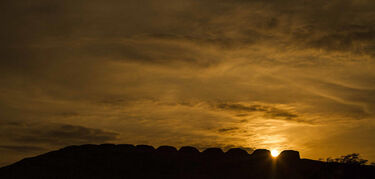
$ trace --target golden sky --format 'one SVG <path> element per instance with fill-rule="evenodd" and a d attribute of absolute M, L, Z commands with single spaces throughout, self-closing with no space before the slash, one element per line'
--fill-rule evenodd
<path fill-rule="evenodd" d="M 300 151 L 302 157 L 315 159 L 333 157 L 355 152 L 359 153 L 365 158 L 375 162 L 375 1 L 371 0 L 197 0 L 63 0 L 6 0 L 0 2 L 1 26 L 0 35 L 0 167 L 28 156 L 39 154 L 68 145 L 92 143 L 122 143 L 183 146 L 192 145 L 202 149 L 209 147 L 242 147 L 247 149 L 262 148 L 282 150 L 291 149 Z"/>

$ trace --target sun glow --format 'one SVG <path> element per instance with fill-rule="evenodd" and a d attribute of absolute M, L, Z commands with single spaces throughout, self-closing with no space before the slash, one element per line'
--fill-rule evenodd
<path fill-rule="evenodd" d="M 274 150 L 271 150 L 271 153 L 272 157 L 276 157 L 280 154 L 279 153 L 276 149 L 272 149 Z"/>

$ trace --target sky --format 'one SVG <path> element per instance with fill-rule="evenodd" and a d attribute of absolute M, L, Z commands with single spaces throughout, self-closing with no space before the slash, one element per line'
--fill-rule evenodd
<path fill-rule="evenodd" d="M 146 144 L 155 146 L 170 145 L 177 147 L 189 145 L 202 149 L 209 147 L 241 147 L 250 151 L 260 148 L 282 150 L 291 149 L 300 151 L 301 157 L 313 159 L 336 157 L 354 152 L 371 161 L 375 160 L 375 1 L 371 0 L 160 0 L 79 0 L 6 0 L 0 2 L 0 55 L 0 166 L 8 165 L 23 158 L 37 155 L 69 145 L 112 143 Z"/>

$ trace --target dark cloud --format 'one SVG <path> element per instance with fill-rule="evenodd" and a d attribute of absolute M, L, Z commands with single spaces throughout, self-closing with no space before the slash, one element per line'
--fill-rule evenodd
<path fill-rule="evenodd" d="M 140 2 L 134 1 L 126 1 L 122 2 L 114 0 L 104 3 L 99 1 L 63 1 L 38 1 L 29 2 L 4 2 L 4 20 L 11 23 L 7 27 L 2 29 L 4 38 L 9 40 L 1 44 L 5 58 L 13 59 L 29 59 L 74 57 L 78 58 L 87 57 L 120 59 L 144 62 L 170 63 L 174 61 L 183 61 L 193 64 L 211 64 L 219 59 L 205 56 L 199 50 L 183 43 L 187 42 L 230 48 L 242 48 L 254 45 L 258 47 L 264 44 L 271 44 L 287 49 L 283 44 L 297 48 L 311 48 L 371 54 L 375 45 L 374 30 L 375 25 L 371 7 L 375 6 L 373 2 L 367 1 L 358 2 L 346 0 L 344 4 L 342 1 L 296 1 L 292 0 L 282 1 L 229 1 L 213 2 L 209 0 L 199 2 L 191 1 L 164 1 L 160 4 L 149 1 Z M 14 19 L 10 21 L 5 18 Z"/>
<path fill-rule="evenodd" d="M 247 106 L 240 104 L 233 104 L 223 103 L 216 106 L 220 109 L 222 109 L 234 111 L 252 112 L 258 111 L 262 111 L 263 112 L 268 110 L 263 107 L 265 106 L 257 105 L 253 105 Z"/>
<path fill-rule="evenodd" d="M 117 133 L 104 131 L 100 129 L 89 128 L 81 126 L 76 125 L 60 124 L 25 124 L 25 125 L 5 127 L 2 132 L 0 136 L 11 135 L 6 138 L 11 141 L 9 142 L 14 142 L 32 144 L 40 144 L 54 146 L 59 146 L 79 144 L 92 143 L 104 143 L 112 141 L 117 139 Z M 9 132 L 7 133 L 3 132 Z"/>
<path fill-rule="evenodd" d="M 117 135 L 116 133 L 103 131 L 103 130 L 84 127 L 83 126 L 65 125 L 61 125 L 54 128 L 45 130 L 38 134 L 36 134 L 40 136 L 24 136 L 17 139 L 17 141 L 28 142 L 32 141 L 33 142 L 37 142 L 60 143 L 66 145 L 70 143 L 103 143 L 115 140 Z"/>
<path fill-rule="evenodd" d="M 217 131 L 220 133 L 224 133 L 234 131 L 240 129 L 237 127 L 232 127 L 228 128 L 222 128 Z"/>
<path fill-rule="evenodd" d="M 294 114 L 285 110 L 274 108 L 272 108 L 269 112 L 268 110 L 269 115 L 273 117 L 282 117 L 288 119 L 293 119 L 298 117 L 298 115 L 296 114 Z"/>
<path fill-rule="evenodd" d="M 276 118 L 280 118 L 289 120 L 293 120 L 300 121 L 298 118 L 299 116 L 293 112 L 288 111 L 284 109 L 280 109 L 276 107 L 256 104 L 248 105 L 247 105 L 232 103 L 221 103 L 216 106 L 218 109 L 232 111 L 240 114 L 240 116 L 244 116 L 243 113 L 246 112 L 252 113 L 253 112 L 262 112 L 267 117 Z"/>
<path fill-rule="evenodd" d="M 9 150 L 15 152 L 27 153 L 32 152 L 36 152 L 45 151 L 46 149 L 42 147 L 34 146 L 26 146 L 10 145 L 0 145 L 1 150 L 2 149 Z"/>

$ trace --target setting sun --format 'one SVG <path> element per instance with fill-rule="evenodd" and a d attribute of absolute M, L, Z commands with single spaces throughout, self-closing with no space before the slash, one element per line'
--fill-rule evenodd
<path fill-rule="evenodd" d="M 274 149 L 274 150 L 271 151 L 271 153 L 272 157 L 276 157 L 280 154 L 279 153 L 278 151 Z"/>

